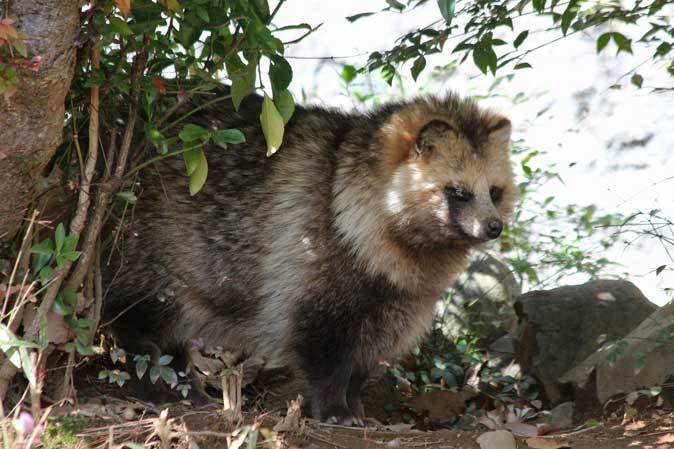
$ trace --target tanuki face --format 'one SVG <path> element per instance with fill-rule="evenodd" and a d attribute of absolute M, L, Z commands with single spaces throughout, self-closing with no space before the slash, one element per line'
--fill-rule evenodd
<path fill-rule="evenodd" d="M 474 245 L 500 236 L 504 221 L 511 213 L 516 193 L 509 156 L 509 145 L 511 126 L 507 119 L 496 115 L 484 118 L 485 126 L 472 135 L 467 135 L 459 124 L 440 118 L 430 120 L 420 126 L 412 139 L 408 138 L 406 154 L 392 170 L 382 199 L 390 234 L 400 245 L 425 250 Z"/>

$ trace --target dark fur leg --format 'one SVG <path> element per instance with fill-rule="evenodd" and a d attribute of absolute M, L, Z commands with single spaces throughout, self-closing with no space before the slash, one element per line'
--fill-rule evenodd
<path fill-rule="evenodd" d="M 354 369 L 352 374 L 347 392 L 347 401 L 349 408 L 358 421 L 358 425 L 362 425 L 362 419 L 365 415 L 361 397 L 362 388 L 368 377 L 367 371 L 362 369 Z"/>
<path fill-rule="evenodd" d="M 335 424 L 346 425 L 354 425 L 356 420 L 349 407 L 347 401 L 347 393 L 351 376 L 352 368 L 350 363 L 340 363 L 333 366 L 331 372 L 321 369 L 322 373 L 308 373 L 311 387 L 311 407 L 313 417 L 322 421 Z"/>

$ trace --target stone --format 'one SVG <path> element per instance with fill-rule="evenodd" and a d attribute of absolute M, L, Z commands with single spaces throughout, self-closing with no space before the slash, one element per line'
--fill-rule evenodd
<path fill-rule="evenodd" d="M 518 330 L 513 342 L 516 358 L 525 374 L 533 375 L 542 385 L 548 399 L 552 405 L 574 399 L 571 391 L 560 389 L 559 378 L 608 342 L 617 340 L 626 335 L 657 309 L 632 283 L 622 280 L 597 280 L 580 285 L 562 287 L 550 290 L 528 292 L 517 299 L 515 307 L 519 320 Z"/>
<path fill-rule="evenodd" d="M 674 302 L 670 302 L 643 320 L 639 326 L 618 342 L 606 344 L 560 378 L 560 382 L 574 390 L 592 393 L 599 404 L 603 404 L 611 398 L 619 394 L 623 395 L 635 391 L 659 386 L 674 378 L 674 358 L 672 354 L 672 342 L 674 338 Z"/>
<path fill-rule="evenodd" d="M 574 417 L 574 409 L 575 407 L 574 402 L 564 402 L 553 408 L 550 412 L 550 425 L 553 430 L 563 430 L 572 428 L 574 423 L 573 419 Z"/>
<path fill-rule="evenodd" d="M 447 291 L 447 297 L 442 306 L 439 314 L 442 318 L 443 333 L 451 337 L 457 337 L 467 333 L 478 336 L 489 343 L 512 330 L 517 326 L 517 318 L 513 306 L 515 299 L 521 294 L 521 287 L 505 263 L 487 251 L 475 251 L 471 257 L 471 261 L 467 269 Z"/>

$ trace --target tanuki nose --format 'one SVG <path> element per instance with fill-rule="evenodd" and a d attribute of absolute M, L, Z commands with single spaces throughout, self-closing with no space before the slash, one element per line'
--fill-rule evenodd
<path fill-rule="evenodd" d="M 487 236 L 492 239 L 496 238 L 501 234 L 503 227 L 503 223 L 500 219 L 496 218 L 491 218 L 487 224 Z"/>

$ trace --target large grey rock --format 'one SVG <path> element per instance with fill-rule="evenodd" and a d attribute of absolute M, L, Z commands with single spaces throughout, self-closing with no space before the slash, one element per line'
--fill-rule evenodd
<path fill-rule="evenodd" d="M 478 251 L 473 254 L 468 268 L 447 291 L 448 298 L 444 303 L 441 311 L 443 330 L 446 335 L 457 337 L 466 332 L 479 336 L 489 343 L 516 328 L 517 320 L 513 305 L 515 300 L 521 293 L 520 285 L 506 264 L 494 256 L 484 251 Z"/>
<path fill-rule="evenodd" d="M 514 305 L 520 322 L 514 343 L 515 355 L 524 373 L 534 376 L 543 386 L 548 399 L 554 404 L 574 398 L 572 392 L 560 389 L 559 377 L 580 363 L 607 342 L 617 340 L 629 333 L 657 309 L 632 283 L 622 280 L 598 280 L 579 285 L 562 287 L 551 290 L 530 292 L 520 296 Z"/>
<path fill-rule="evenodd" d="M 674 302 L 670 302 L 646 318 L 639 326 L 617 343 L 608 344 L 591 355 L 580 364 L 563 375 L 560 379 L 560 383 L 569 385 L 576 391 L 581 391 L 594 395 L 598 403 L 603 404 L 609 399 L 616 395 L 661 385 L 674 377 L 674 354 L 672 350 L 672 342 L 674 338 Z"/>

